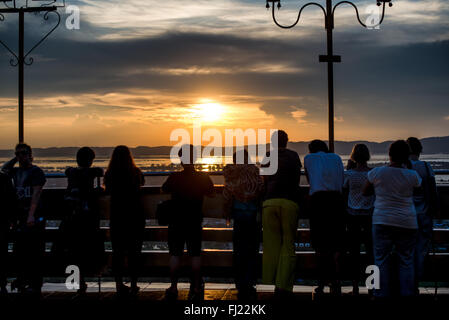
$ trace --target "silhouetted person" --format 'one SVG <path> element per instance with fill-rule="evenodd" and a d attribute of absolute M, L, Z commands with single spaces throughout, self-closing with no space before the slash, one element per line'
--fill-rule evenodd
<path fill-rule="evenodd" d="M 15 151 L 16 157 L 4 164 L 2 170 L 13 180 L 15 188 L 17 200 L 16 210 L 14 219 L 16 222 L 17 238 L 15 243 L 14 252 L 17 258 L 17 279 L 12 283 L 12 288 L 17 289 L 22 293 L 26 293 L 40 295 L 43 282 L 42 271 L 42 260 L 45 248 L 45 244 L 43 236 L 43 232 L 45 228 L 45 221 L 40 210 L 40 200 L 43 187 L 46 182 L 45 174 L 41 169 L 33 164 L 32 149 L 26 144 L 21 143 L 16 146 Z M 19 167 L 14 167 L 17 162 Z"/>
<path fill-rule="evenodd" d="M 140 169 L 136 167 L 129 148 L 125 146 L 117 146 L 114 150 L 104 178 L 104 183 L 106 188 L 106 192 L 111 195 L 110 209 L 110 226 L 113 256 L 113 272 L 115 277 L 117 293 L 119 295 L 126 295 L 131 290 L 131 294 L 136 294 L 139 290 L 137 283 L 141 261 L 141 253 L 143 241 L 143 235 L 145 227 L 145 218 L 141 200 L 141 186 L 144 185 L 144 177 Z M 125 260 L 127 257 L 129 273 L 131 281 L 131 289 L 123 284 L 123 278 L 125 271 Z"/>
<path fill-rule="evenodd" d="M 373 247 L 375 264 L 380 270 L 380 288 L 374 291 L 375 297 L 392 297 L 392 281 L 399 278 L 400 296 L 413 296 L 415 292 L 414 256 L 418 226 L 413 198 L 414 188 L 419 187 L 422 180 L 416 171 L 407 169 L 409 158 L 410 148 L 404 140 L 399 140 L 391 144 L 389 151 L 390 165 L 374 168 L 368 174 L 368 182 L 364 191 L 365 195 L 375 193 L 376 197 L 372 223 L 373 223 Z M 399 257 L 398 267 L 393 267 L 392 256 L 393 251 Z"/>
<path fill-rule="evenodd" d="M 11 180 L 7 175 L 0 171 L 0 201 L 1 205 L 0 224 L 0 297 L 5 296 L 7 293 L 6 284 L 7 286 L 7 276 L 8 246 L 8 236 L 10 227 L 12 220 L 14 210 L 16 194 Z"/>
<path fill-rule="evenodd" d="M 97 202 L 98 191 L 102 188 L 95 188 L 95 183 L 98 178 L 103 176 L 103 169 L 91 167 L 96 156 L 94 152 L 90 147 L 83 147 L 78 150 L 76 157 L 78 167 L 75 168 L 71 167 L 66 169 L 65 173 L 68 180 L 68 184 L 65 197 L 69 210 L 69 216 L 65 219 L 63 228 L 69 251 L 69 258 L 70 264 L 77 265 L 80 269 L 80 285 L 79 294 L 85 294 L 87 287 L 84 277 L 85 272 L 92 272 L 98 268 L 104 249 L 104 244 L 99 235 L 99 222 L 100 220 Z"/>
<path fill-rule="evenodd" d="M 336 153 L 330 153 L 325 142 L 318 140 L 314 140 L 309 145 L 309 154 L 305 157 L 304 162 L 306 175 L 310 185 L 310 228 L 312 245 L 316 252 L 319 276 L 319 285 L 315 290 L 315 294 L 319 295 L 323 294 L 323 290 L 325 285 L 330 282 L 331 293 L 337 295 L 341 294 L 340 273 L 340 256 L 343 251 L 344 245 L 345 226 L 344 221 L 344 202 L 342 194 L 342 188 L 344 180 L 344 167 L 341 159 Z"/>
<path fill-rule="evenodd" d="M 364 144 L 356 144 L 353 148 L 350 159 L 354 163 L 353 168 L 346 171 L 345 177 L 344 188 L 348 191 L 347 216 L 347 231 L 348 247 L 350 255 L 350 264 L 353 283 L 353 295 L 359 294 L 359 288 L 358 286 L 360 279 L 361 272 L 365 273 L 365 266 L 362 268 L 360 257 L 361 244 L 364 244 L 368 265 L 372 265 L 372 226 L 371 221 L 374 208 L 374 196 L 363 196 L 363 190 L 368 180 L 367 176 L 370 169 L 367 164 L 370 158 L 369 148 Z"/>
<path fill-rule="evenodd" d="M 284 131 L 280 130 L 274 133 L 271 138 L 272 144 L 277 138 L 278 142 L 278 160 L 278 167 L 277 172 L 273 175 L 268 175 L 264 176 L 265 189 L 262 218 L 263 228 L 263 282 L 266 284 L 275 284 L 275 299 L 291 298 L 294 282 L 294 276 L 296 263 L 295 242 L 298 223 L 299 205 L 298 207 L 299 195 L 299 190 L 300 172 L 302 165 L 297 153 L 291 150 L 287 149 L 288 135 Z"/>
<path fill-rule="evenodd" d="M 417 171 L 422 179 L 422 187 L 414 190 L 413 200 L 417 216 L 418 230 L 415 252 L 416 293 L 419 293 L 419 282 L 422 278 L 424 271 L 424 261 L 432 246 L 433 224 L 433 218 L 438 215 L 439 205 L 437 189 L 435 179 L 435 175 L 430 165 L 426 162 L 418 159 L 423 149 L 421 142 L 417 138 L 411 137 L 406 140 L 410 148 L 410 163 L 413 170 Z"/>
<path fill-rule="evenodd" d="M 172 300 L 176 299 L 178 294 L 177 287 L 180 265 L 180 260 L 184 250 L 184 246 L 186 243 L 188 253 L 191 259 L 192 276 L 189 296 L 189 300 L 198 301 L 204 299 L 204 287 L 201 275 L 201 261 L 202 221 L 203 217 L 202 210 L 203 200 L 204 196 L 211 196 L 214 192 L 214 186 L 208 174 L 196 171 L 194 166 L 195 158 L 195 148 L 191 145 L 182 147 L 178 154 L 181 159 L 181 163 L 183 167 L 183 171 L 172 173 L 165 182 L 162 187 L 162 191 L 172 195 L 172 200 L 176 207 L 170 219 L 168 229 L 168 243 L 170 255 L 170 265 L 171 287 L 166 290 L 166 300 Z M 190 154 L 183 154 L 183 152 L 187 152 Z"/>
<path fill-rule="evenodd" d="M 256 267 L 260 244 L 260 222 L 261 198 L 263 190 L 263 181 L 259 173 L 259 169 L 253 164 L 250 164 L 248 152 L 244 150 L 234 153 L 233 160 L 234 164 L 228 165 L 223 169 L 225 182 L 223 193 L 225 203 L 225 212 L 227 219 L 234 219 L 233 232 L 233 249 L 234 257 L 235 281 L 239 300 L 253 300 L 257 299 L 257 295 L 255 287 L 257 278 Z M 238 155 L 242 156 L 243 162 L 237 163 L 238 159 Z"/>

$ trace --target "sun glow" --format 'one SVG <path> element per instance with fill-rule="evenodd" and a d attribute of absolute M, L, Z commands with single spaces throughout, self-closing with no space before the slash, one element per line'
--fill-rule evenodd
<path fill-rule="evenodd" d="M 200 120 L 200 121 L 209 123 L 214 122 L 221 120 L 223 115 L 225 111 L 225 109 L 221 104 L 213 102 L 205 102 L 207 103 L 203 103 L 196 105 L 194 105 L 191 110 L 192 114 L 192 118 L 194 118 Z"/>

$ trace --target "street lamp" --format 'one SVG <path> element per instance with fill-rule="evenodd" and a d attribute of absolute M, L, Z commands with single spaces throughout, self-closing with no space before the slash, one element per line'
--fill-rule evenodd
<path fill-rule="evenodd" d="M 266 6 L 269 10 L 271 1 L 272 5 L 272 16 L 275 24 L 281 28 L 286 29 L 292 28 L 298 24 L 300 20 L 302 12 L 306 7 L 313 6 L 319 7 L 323 12 L 325 19 L 325 28 L 327 31 L 327 55 L 319 55 L 319 62 L 327 62 L 328 66 L 328 82 L 329 128 L 329 150 L 334 153 L 334 96 L 333 73 L 333 64 L 341 62 L 341 55 L 333 55 L 333 40 L 334 16 L 336 8 L 344 4 L 351 5 L 355 10 L 358 22 L 365 28 L 376 28 L 382 23 L 384 19 L 386 3 L 388 3 L 391 8 L 392 4 L 392 0 L 376 0 L 377 5 L 382 7 L 382 14 L 377 24 L 371 25 L 369 26 L 361 21 L 358 8 L 353 2 L 347 1 L 341 1 L 333 5 L 332 0 L 326 0 L 326 9 L 321 4 L 314 2 L 307 3 L 300 8 L 297 19 L 293 24 L 286 26 L 281 24 L 276 20 L 275 11 L 276 6 L 279 10 L 281 7 L 281 0 L 267 0 Z"/>
<path fill-rule="evenodd" d="M 60 7 L 65 7 L 65 0 L 62 0 L 62 4 L 58 4 L 56 0 L 32 0 L 30 4 L 30 0 L 2 0 L 4 6 L 0 8 L 0 22 L 4 21 L 5 19 L 4 13 L 17 13 L 19 16 L 18 53 L 11 50 L 7 44 L 0 40 L 0 44 L 13 56 L 10 61 L 10 65 L 14 67 L 18 66 L 18 103 L 19 125 L 19 142 L 24 142 L 24 66 L 26 65 L 31 66 L 35 60 L 29 56 L 37 47 L 41 45 L 44 40 L 59 26 L 61 19 L 60 14 L 56 11 Z M 33 13 L 37 14 L 42 12 L 44 13 L 43 18 L 46 22 L 49 18 L 49 14 L 52 13 L 56 14 L 58 20 L 56 25 L 40 40 L 29 50 L 25 54 L 24 47 L 24 13 Z M 32 5 L 33 2 L 46 2 L 39 5 Z"/>

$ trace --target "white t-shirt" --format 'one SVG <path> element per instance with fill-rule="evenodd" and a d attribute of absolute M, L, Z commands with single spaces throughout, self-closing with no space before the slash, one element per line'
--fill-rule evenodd
<path fill-rule="evenodd" d="M 413 201 L 413 192 L 415 188 L 420 186 L 422 180 L 416 171 L 403 168 L 385 166 L 372 169 L 368 174 L 368 181 L 374 185 L 376 198 L 375 200 L 373 218 L 373 224 L 379 224 L 393 226 L 410 229 L 418 229 L 416 212 Z"/>
<path fill-rule="evenodd" d="M 311 195 L 316 192 L 321 191 L 337 191 L 341 192 L 344 180 L 344 167 L 340 156 L 334 153 L 317 152 L 306 155 L 304 159 L 304 166 L 307 172 L 310 186 L 310 190 L 309 194 Z"/>

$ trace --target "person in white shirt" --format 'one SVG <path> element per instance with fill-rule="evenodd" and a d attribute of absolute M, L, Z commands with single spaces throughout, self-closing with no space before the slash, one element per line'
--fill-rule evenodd
<path fill-rule="evenodd" d="M 363 194 L 368 195 L 374 191 L 376 197 L 373 216 L 373 247 L 375 264 L 380 270 L 380 288 L 374 289 L 374 296 L 379 297 L 391 297 L 393 293 L 391 280 L 399 278 L 400 289 L 399 295 L 404 296 L 411 296 L 415 295 L 414 284 L 415 280 L 414 255 L 417 231 L 418 226 L 413 198 L 414 189 L 421 185 L 421 178 L 416 171 L 407 168 L 410 150 L 405 140 L 399 140 L 391 144 L 389 151 L 390 165 L 372 169 L 368 174 L 368 181 Z M 393 251 L 397 254 L 400 262 L 394 271 L 391 261 Z"/>
<path fill-rule="evenodd" d="M 372 263 L 372 225 L 371 223 L 374 206 L 374 196 L 363 196 L 363 189 L 368 180 L 367 176 L 370 169 L 367 164 L 370 158 L 370 153 L 368 147 L 364 144 L 356 144 L 353 148 L 350 158 L 352 164 L 352 168 L 347 170 L 345 174 L 344 190 L 348 193 L 347 214 L 346 218 L 347 228 L 348 249 L 350 254 L 350 266 L 353 284 L 353 295 L 358 295 L 361 271 L 364 271 L 366 266 L 362 266 L 360 254 L 361 244 L 364 243 L 367 259 L 365 260 L 370 266 Z"/>
<path fill-rule="evenodd" d="M 318 140 L 314 140 L 309 145 L 309 154 L 305 157 L 304 162 L 305 172 L 310 185 L 310 228 L 312 245 L 316 253 L 319 276 L 319 285 L 315 290 L 315 294 L 319 295 L 323 294 L 324 286 L 331 282 L 331 293 L 338 295 L 341 293 L 340 276 L 340 254 L 343 250 L 345 226 L 344 221 L 344 202 L 342 194 L 342 188 L 344 180 L 344 168 L 341 158 L 336 154 L 330 153 L 325 142 Z"/>

